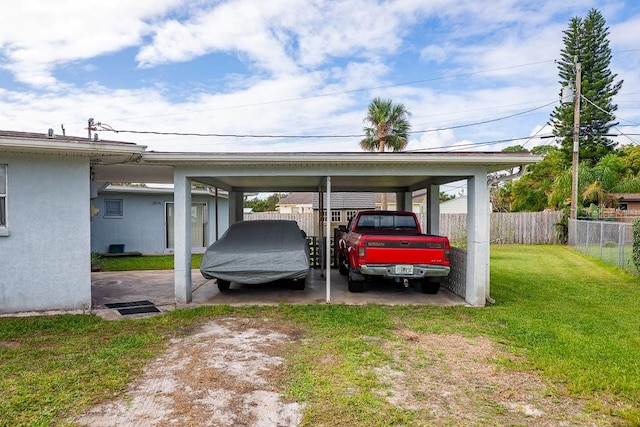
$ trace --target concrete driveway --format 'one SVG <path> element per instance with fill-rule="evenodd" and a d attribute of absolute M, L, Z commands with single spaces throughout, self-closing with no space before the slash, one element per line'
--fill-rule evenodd
<path fill-rule="evenodd" d="M 152 270 L 154 271 L 92 272 L 92 310 L 106 318 L 132 317 L 128 315 L 124 316 L 114 309 L 107 308 L 106 304 L 125 303 L 136 301 L 149 301 L 161 311 L 169 311 L 180 305 L 176 304 L 174 294 L 174 272 L 170 270 Z M 204 279 L 198 269 L 192 271 L 193 290 L 192 294 L 193 302 L 182 307 L 219 304 L 234 305 L 273 305 L 281 303 L 303 304 L 326 303 L 325 280 L 319 269 L 312 269 L 306 283 L 305 289 L 301 291 L 290 290 L 286 284 L 276 282 L 268 284 L 254 285 L 243 285 L 232 283 L 229 291 L 223 293 L 219 292 L 215 280 Z M 354 305 L 372 303 L 395 305 L 436 305 L 441 306 L 468 305 L 463 299 L 443 288 L 435 295 L 425 294 L 412 286 L 406 288 L 390 282 L 371 282 L 364 293 L 352 293 L 348 291 L 346 278 L 332 270 L 330 303 Z"/>

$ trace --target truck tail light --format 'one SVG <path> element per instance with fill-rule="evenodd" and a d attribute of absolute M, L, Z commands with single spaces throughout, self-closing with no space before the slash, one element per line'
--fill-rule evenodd
<path fill-rule="evenodd" d="M 446 265 L 449 265 L 450 263 L 450 259 L 451 249 L 450 244 L 448 240 L 445 241 L 444 260 Z"/>
<path fill-rule="evenodd" d="M 358 246 L 358 256 L 361 261 L 360 263 L 362 263 L 364 261 L 365 255 L 365 246 L 364 242 L 360 242 Z"/>

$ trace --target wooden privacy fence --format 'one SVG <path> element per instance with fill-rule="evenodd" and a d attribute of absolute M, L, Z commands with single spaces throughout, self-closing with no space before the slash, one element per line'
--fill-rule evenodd
<path fill-rule="evenodd" d="M 554 211 L 550 212 L 529 212 L 507 213 L 491 213 L 490 222 L 490 239 L 491 243 L 508 244 L 559 244 L 563 243 L 556 236 L 556 225 L 562 217 L 562 212 Z M 440 214 L 440 234 L 448 236 L 452 242 L 461 243 L 466 243 L 466 214 Z"/>
<path fill-rule="evenodd" d="M 492 243 L 509 244 L 559 244 L 563 243 L 556 237 L 556 225 L 562 217 L 562 213 L 558 211 L 550 212 L 491 213 L 490 221 L 490 239 Z M 440 214 L 440 234 L 445 235 L 453 242 L 459 245 L 466 243 L 466 214 Z M 275 212 L 244 214 L 244 220 L 279 219 L 296 221 L 301 229 L 305 231 L 309 237 L 314 235 L 314 217 L 312 213 L 282 214 Z M 424 229 L 425 224 L 421 224 Z"/>
<path fill-rule="evenodd" d="M 314 236 L 314 215 L 311 213 L 300 213 L 282 214 L 278 212 L 260 212 L 256 213 L 244 214 L 244 221 L 253 220 L 293 220 L 297 222 L 299 227 L 309 236 Z"/>

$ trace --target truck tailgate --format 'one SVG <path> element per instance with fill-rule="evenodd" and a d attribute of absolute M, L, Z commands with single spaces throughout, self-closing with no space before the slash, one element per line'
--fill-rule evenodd
<path fill-rule="evenodd" d="M 446 240 L 438 237 L 423 236 L 368 236 L 365 243 L 365 264 L 438 264 L 443 265 L 445 262 L 445 256 Z"/>

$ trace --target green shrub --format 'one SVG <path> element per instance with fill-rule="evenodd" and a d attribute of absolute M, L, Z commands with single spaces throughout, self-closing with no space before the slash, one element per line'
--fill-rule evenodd
<path fill-rule="evenodd" d="M 554 223 L 555 229 L 555 237 L 559 240 L 561 244 L 566 244 L 568 240 L 568 236 L 569 230 L 568 231 L 569 217 L 569 212 L 564 208 L 563 215 L 557 223 Z"/>
<path fill-rule="evenodd" d="M 636 218 L 633 222 L 632 226 L 633 242 L 633 260 L 636 267 L 640 270 L 640 218 Z"/>

